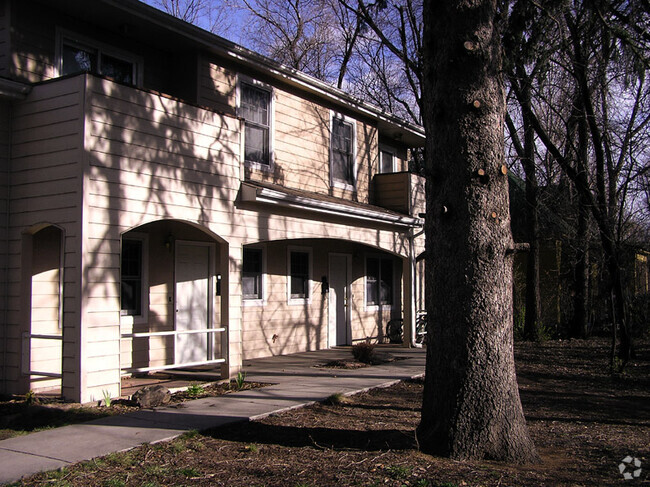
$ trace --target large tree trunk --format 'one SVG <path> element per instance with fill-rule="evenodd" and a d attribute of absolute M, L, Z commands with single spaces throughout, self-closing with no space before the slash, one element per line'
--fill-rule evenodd
<path fill-rule="evenodd" d="M 512 252 L 514 245 L 510 229 L 507 177 L 504 168 L 504 147 L 503 134 L 505 107 L 501 69 L 500 39 L 495 24 L 496 0 L 468 0 L 461 2 L 424 2 L 424 103 L 423 118 L 427 136 L 427 300 L 431 337 L 428 347 L 425 385 L 421 421 L 417 433 L 420 448 L 425 452 L 463 459 L 493 459 L 527 462 L 538 458 L 527 429 L 519 397 L 513 357 L 512 276 Z"/>

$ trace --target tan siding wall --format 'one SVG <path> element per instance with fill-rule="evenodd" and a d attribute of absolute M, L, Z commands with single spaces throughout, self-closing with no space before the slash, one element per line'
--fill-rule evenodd
<path fill-rule="evenodd" d="M 365 258 L 367 254 L 376 255 L 377 250 L 347 242 L 324 240 L 301 240 L 286 242 L 275 242 L 266 244 L 265 300 L 263 305 L 246 301 L 243 307 L 242 333 L 244 360 L 254 358 L 328 348 L 329 294 L 321 294 L 321 276 L 329 276 L 329 253 L 347 254 L 352 256 L 350 300 L 350 329 L 353 343 L 367 339 L 376 340 L 385 328 L 385 324 L 394 316 L 401 317 L 401 304 L 398 299 L 392 307 L 386 306 L 381 309 L 365 306 Z M 290 246 L 310 249 L 312 253 L 312 279 L 310 283 L 311 298 L 307 304 L 289 304 L 287 287 L 288 277 L 288 250 Z M 400 296 L 399 283 L 395 295 Z"/>
<path fill-rule="evenodd" d="M 236 88 L 237 80 L 236 73 L 216 64 L 205 58 L 200 58 L 199 63 L 199 85 L 198 104 L 234 116 L 236 113 Z"/>
<path fill-rule="evenodd" d="M 204 223 L 230 221 L 232 208 L 239 188 L 238 135 L 239 122 L 235 119 L 92 77 L 88 85 L 86 146 L 90 157 L 86 187 L 87 211 L 86 255 L 98 262 L 87 261 L 89 282 L 102 282 L 109 292 L 87 302 L 86 321 L 97 325 L 88 329 L 87 338 L 96 342 L 119 343 L 119 263 L 121 233 L 148 222 L 170 218 Z M 166 250 L 163 245 L 166 234 L 171 231 L 179 238 L 190 240 L 207 239 L 204 233 L 188 234 L 186 228 L 170 225 L 151 230 L 137 229 L 149 233 L 149 255 L 151 260 L 149 290 L 150 307 L 148 323 L 135 325 L 135 331 L 162 331 L 172 329 L 173 321 L 169 299 L 172 295 L 173 253 Z M 168 337 L 123 341 L 117 355 L 123 367 L 173 364 L 173 340 Z M 100 397 L 103 389 L 112 390 L 119 382 L 119 376 L 111 375 L 108 368 L 88 377 L 88 396 Z M 89 363 L 102 364 L 103 348 L 96 348 L 97 355 L 88 355 Z M 127 333 L 133 328 L 124 325 L 122 332 Z M 96 252 L 101 244 L 101 260 Z M 110 350 L 109 364 L 115 359 Z"/>
<path fill-rule="evenodd" d="M 32 82 L 48 79 L 54 76 L 55 36 L 55 24 L 51 21 L 57 17 L 55 13 L 45 8 L 40 8 L 34 11 L 34 7 L 26 2 L 12 2 L 12 18 L 13 28 L 11 32 L 11 44 L 13 71 L 11 76 L 18 80 Z"/>
<path fill-rule="evenodd" d="M 372 176 L 377 172 L 378 158 L 378 131 L 370 125 L 359 120 L 356 121 L 357 153 L 357 184 L 356 193 L 331 187 L 330 182 L 329 151 L 330 145 L 330 109 L 275 86 L 273 90 L 273 117 L 272 146 L 274 161 L 273 171 L 246 168 L 246 178 L 256 181 L 269 182 L 290 188 L 331 195 L 368 203 L 372 189 Z M 200 64 L 199 104 L 230 114 L 236 114 L 236 99 L 237 73 L 204 59 Z"/>
<path fill-rule="evenodd" d="M 64 264 L 63 319 L 68 344 L 64 346 L 64 368 L 69 374 L 69 382 L 63 385 L 70 398 L 79 390 L 79 358 L 73 345 L 77 340 L 79 317 L 79 271 L 80 201 L 81 125 L 82 121 L 80 104 L 83 78 L 79 77 L 52 84 L 35 86 L 26 100 L 15 103 L 12 115 L 12 131 L 11 189 L 9 229 L 9 298 L 7 327 L 11 350 L 9 375 L 14 379 L 9 388 L 17 390 L 20 386 L 21 345 L 20 332 L 30 330 L 29 313 L 24 306 L 29 306 L 29 298 L 22 297 L 21 281 L 28 278 L 28 269 L 21 269 L 21 264 L 30 260 L 24 253 L 23 233 L 34 229 L 34 225 L 54 224 L 63 229 L 65 237 L 63 255 Z"/>

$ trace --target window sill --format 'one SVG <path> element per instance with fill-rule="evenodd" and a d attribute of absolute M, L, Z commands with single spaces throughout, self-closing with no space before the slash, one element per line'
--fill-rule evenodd
<path fill-rule="evenodd" d="M 331 186 L 334 188 L 345 190 L 345 191 L 356 192 L 356 185 L 341 181 L 337 181 L 335 180 L 331 182 Z"/>
<path fill-rule="evenodd" d="M 120 325 L 129 325 L 148 324 L 148 315 L 120 315 Z"/>
<path fill-rule="evenodd" d="M 384 304 L 380 305 L 374 304 L 366 304 L 365 309 L 367 311 L 373 312 L 386 311 L 392 311 L 394 305 L 390 304 Z"/>
<path fill-rule="evenodd" d="M 251 298 L 242 298 L 242 305 L 245 307 L 261 307 L 266 305 L 266 303 L 264 299 Z"/>
<path fill-rule="evenodd" d="M 260 171 L 263 172 L 272 173 L 273 171 L 273 165 L 272 163 L 268 164 L 264 164 L 251 161 L 244 161 L 245 167 L 250 170 Z"/>

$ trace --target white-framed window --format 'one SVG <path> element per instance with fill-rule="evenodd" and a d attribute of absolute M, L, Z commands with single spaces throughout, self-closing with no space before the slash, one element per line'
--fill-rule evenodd
<path fill-rule="evenodd" d="M 396 171 L 395 164 L 395 150 L 391 148 L 386 146 L 380 145 L 379 173 L 391 173 Z"/>
<path fill-rule="evenodd" d="M 140 57 L 105 44 L 71 32 L 60 29 L 57 33 L 56 65 L 60 76 L 84 72 L 88 72 L 109 77 L 120 83 L 135 85 L 141 85 L 142 77 L 142 61 Z"/>
<path fill-rule="evenodd" d="M 248 165 L 261 169 L 270 169 L 273 161 L 272 143 L 273 139 L 273 91 L 271 86 L 243 76 L 239 76 L 237 96 L 238 100 L 238 115 L 244 119 L 244 145 L 243 154 L 244 160 Z"/>
<path fill-rule="evenodd" d="M 394 278 L 395 274 L 394 269 L 394 259 L 386 256 L 370 255 L 366 257 L 366 305 L 369 307 L 392 306 L 394 299 Z"/>
<path fill-rule="evenodd" d="M 331 185 L 348 189 L 354 189 L 356 185 L 356 120 L 333 112 L 331 112 L 330 123 L 330 173 Z"/>
<path fill-rule="evenodd" d="M 265 249 L 261 247 L 243 247 L 242 272 L 242 298 L 247 305 L 252 304 L 262 304 L 264 299 L 265 279 Z"/>
<path fill-rule="evenodd" d="M 120 313 L 122 317 L 131 317 L 135 321 L 146 321 L 148 314 L 148 239 L 146 234 L 131 233 L 123 236 L 122 240 L 120 274 Z"/>
<path fill-rule="evenodd" d="M 305 247 L 288 247 L 287 263 L 288 271 L 287 284 L 288 300 L 289 304 L 303 304 L 310 301 L 311 295 L 312 265 L 312 252 L 311 248 Z"/>

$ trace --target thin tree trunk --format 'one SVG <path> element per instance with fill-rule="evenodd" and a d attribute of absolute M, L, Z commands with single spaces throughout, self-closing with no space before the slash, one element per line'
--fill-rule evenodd
<path fill-rule="evenodd" d="M 512 273 L 514 243 L 510 229 L 507 177 L 504 168 L 504 146 L 503 133 L 505 106 L 503 90 L 500 37 L 495 25 L 496 0 L 468 0 L 461 2 L 424 2 L 424 63 L 423 118 L 427 135 L 427 216 L 426 221 L 427 253 L 427 303 L 432 337 L 428 347 L 425 385 L 421 421 L 416 434 L 421 450 L 462 459 L 492 459 L 522 462 L 536 461 L 538 457 L 528 432 L 519 397 L 513 358 Z"/>
<path fill-rule="evenodd" d="M 523 118 L 524 126 L 524 156 L 522 161 L 526 178 L 527 235 L 530 248 L 527 261 L 526 284 L 526 305 L 524 329 L 524 338 L 535 341 L 540 339 L 541 298 L 540 285 L 540 252 L 538 206 L 538 187 L 535 163 L 535 149 L 534 130 L 527 115 L 527 110 Z M 530 108 L 531 102 L 530 84 L 526 84 L 524 90 L 526 102 Z"/>
<path fill-rule="evenodd" d="M 588 309 L 589 269 L 589 242 L 588 233 L 589 211 L 582 197 L 579 196 L 578 211 L 578 224 L 576 237 L 575 277 L 574 313 L 571 334 L 575 338 L 586 338 L 588 330 Z"/>
<path fill-rule="evenodd" d="M 588 322 L 588 303 L 589 257 L 588 249 L 589 245 L 589 203 L 582 193 L 578 193 L 578 222 L 576 238 L 575 277 L 574 314 L 571 335 L 576 338 L 585 338 L 587 334 Z M 579 116 L 577 123 L 578 131 L 578 142 L 577 165 L 579 169 L 578 176 L 582 185 L 588 186 L 587 171 L 589 154 L 588 149 L 588 127 L 584 116 Z"/>

